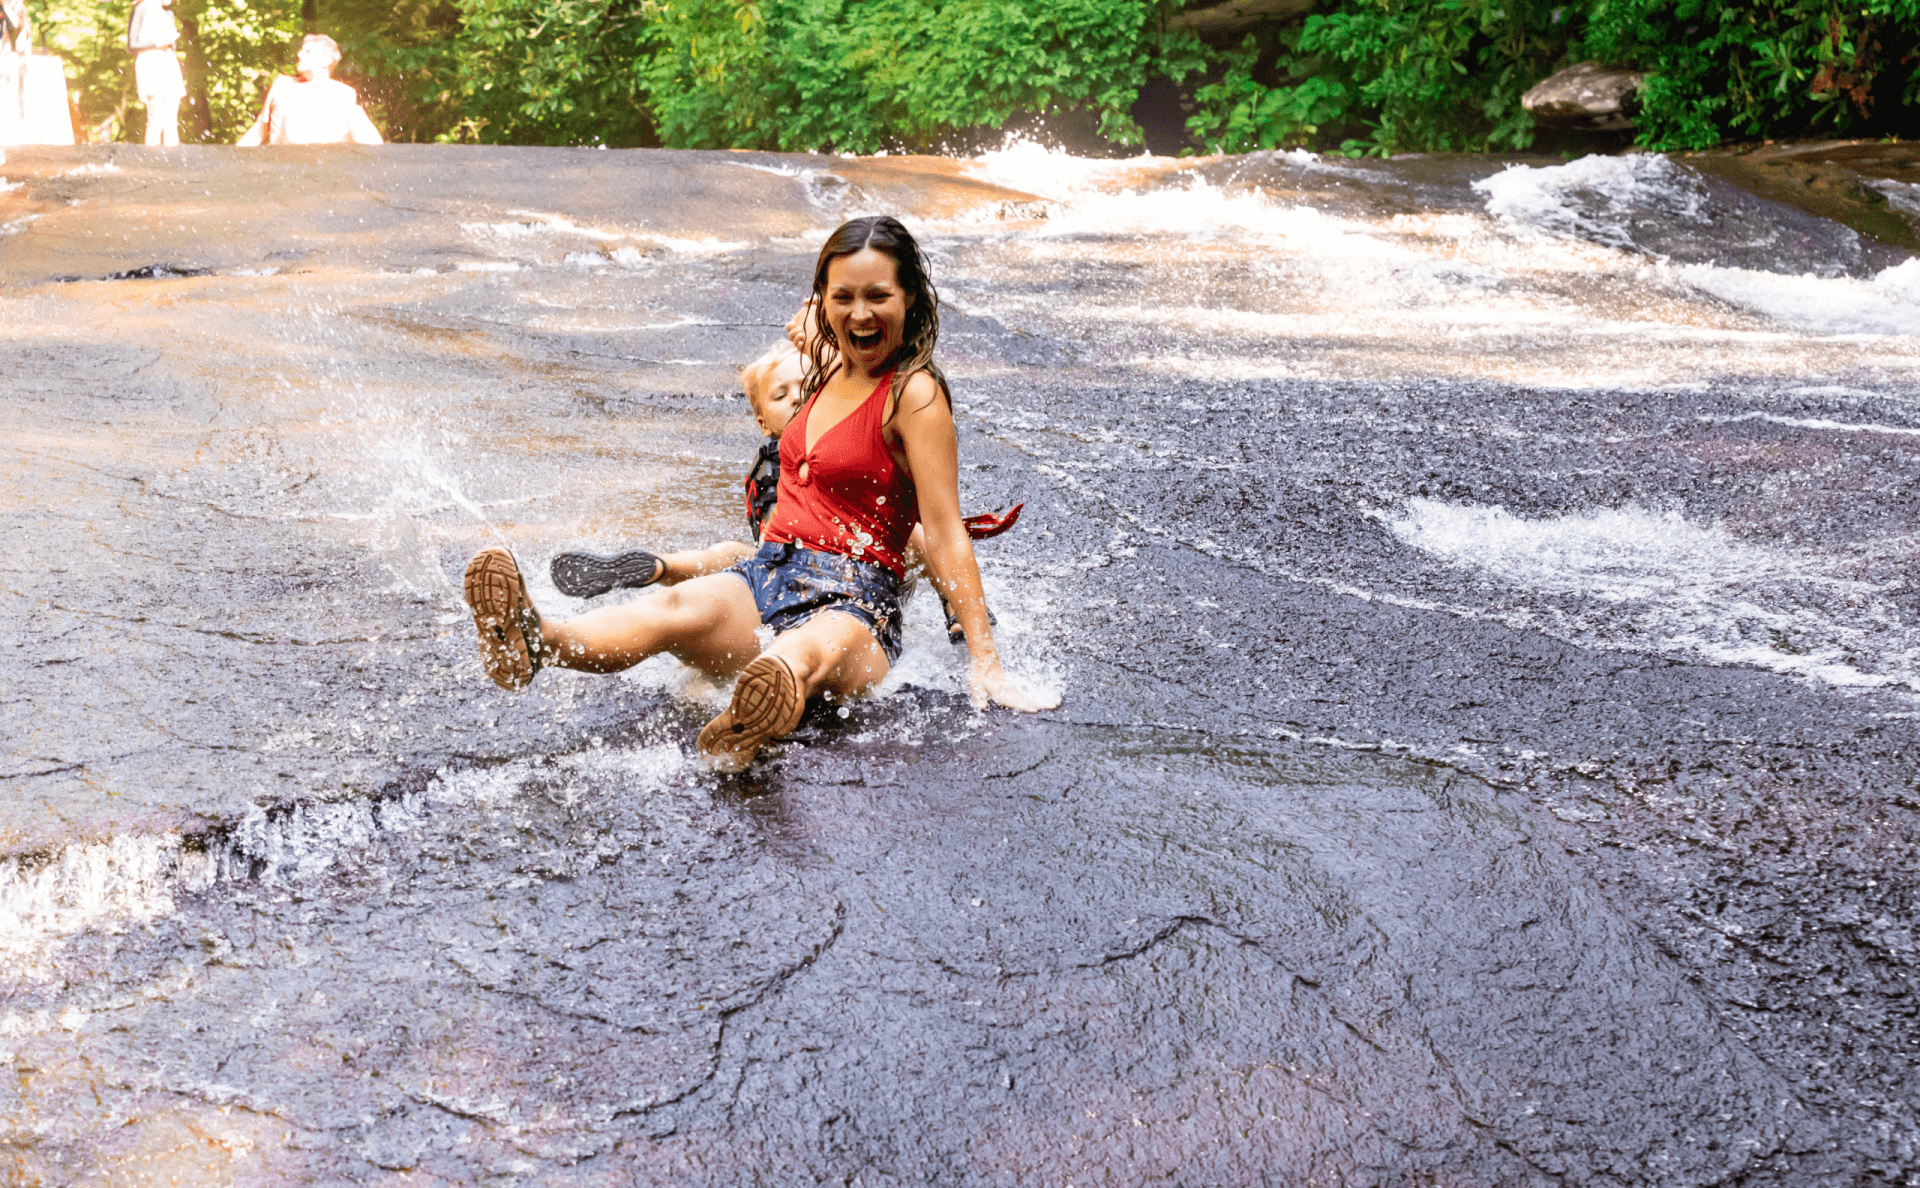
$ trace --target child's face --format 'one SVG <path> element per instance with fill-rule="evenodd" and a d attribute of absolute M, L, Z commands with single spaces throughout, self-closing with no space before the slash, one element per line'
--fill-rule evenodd
<path fill-rule="evenodd" d="M 769 436 L 778 436 L 783 432 L 803 401 L 804 366 L 796 353 L 784 357 L 766 377 L 766 386 L 754 402 L 755 415 L 763 432 Z"/>

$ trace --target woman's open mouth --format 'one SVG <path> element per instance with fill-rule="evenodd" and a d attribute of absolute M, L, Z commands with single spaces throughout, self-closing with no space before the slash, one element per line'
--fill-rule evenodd
<path fill-rule="evenodd" d="M 876 349 L 881 345 L 884 335 L 881 328 L 863 332 L 849 328 L 848 333 L 849 342 L 853 349 L 864 351 Z"/>

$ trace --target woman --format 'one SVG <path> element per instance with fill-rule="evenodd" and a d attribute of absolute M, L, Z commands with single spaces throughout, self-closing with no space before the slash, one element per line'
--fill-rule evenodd
<path fill-rule="evenodd" d="M 465 584 L 488 674 L 504 688 L 523 688 L 544 663 L 595 672 L 618 671 L 664 651 L 719 678 L 740 674 L 730 706 L 702 730 L 697 746 L 723 766 L 742 767 L 770 740 L 793 731 L 815 692 L 844 697 L 864 693 L 882 680 L 900 651 L 899 592 L 907 540 L 916 522 L 924 525 L 926 569 L 955 612 L 969 644 L 971 699 L 1028 711 L 1051 708 L 1059 699 L 1029 689 L 1003 672 L 987 617 L 976 561 L 959 510 L 956 435 L 948 389 L 931 359 L 938 332 L 938 301 L 916 242 L 897 219 L 881 216 L 848 222 L 833 233 L 818 257 L 813 283 L 815 332 L 808 352 L 807 401 L 781 434 L 778 500 L 764 527 L 761 550 L 729 571 L 692 580 L 635 603 L 598 610 L 566 622 L 542 620 L 509 553 L 486 549 L 469 564 Z M 755 633 L 764 623 L 776 632 L 763 653 Z"/>
<path fill-rule="evenodd" d="M 130 13 L 127 46 L 134 59 L 137 96 L 146 108 L 145 144 L 150 145 L 178 145 L 178 107 L 185 95 L 185 83 L 175 48 L 178 37 L 177 25 L 169 7 L 174 0 L 136 0 Z"/>
<path fill-rule="evenodd" d="M 0 0 L 0 147 L 29 143 L 29 123 L 26 113 L 26 65 L 32 47 L 32 25 L 24 0 Z"/>

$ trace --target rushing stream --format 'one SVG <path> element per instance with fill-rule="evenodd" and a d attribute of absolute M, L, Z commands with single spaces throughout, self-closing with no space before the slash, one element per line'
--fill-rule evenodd
<path fill-rule="evenodd" d="M 1021 144 L 971 161 L 397 146 L 374 150 L 12 149 L 0 167 L 1 656 L 0 741 L 0 1156 L 11 1184 L 1920 1184 L 1915 845 L 1920 805 L 1920 259 L 1666 157 L 1080 160 Z M 582 610 L 546 581 L 545 561 L 564 547 L 692 546 L 739 535 L 738 483 L 758 439 L 733 377 L 781 331 L 826 231 L 847 215 L 886 210 L 906 217 L 933 257 L 969 512 L 1026 502 L 1019 528 L 979 552 L 1010 668 L 1064 695 L 1048 715 L 975 714 L 931 597 L 909 604 L 906 654 L 874 699 L 824 712 L 742 777 L 703 772 L 690 739 L 727 695 L 662 657 L 615 678 L 553 672 L 511 695 L 482 676 L 457 576 L 475 548 L 511 544 L 549 614 Z M 1920 183 L 1886 181 L 1886 202 L 1920 213 Z"/>

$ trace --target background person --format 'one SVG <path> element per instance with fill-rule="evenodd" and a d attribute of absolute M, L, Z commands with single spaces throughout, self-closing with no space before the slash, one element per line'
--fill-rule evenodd
<path fill-rule="evenodd" d="M 128 51 L 134 56 L 136 94 L 146 109 L 145 144 L 150 145 L 176 145 L 180 143 L 178 132 L 178 107 L 185 94 L 185 83 L 175 48 L 178 32 L 174 17 L 169 8 L 173 0 L 137 0 L 131 11 L 127 42 Z"/>
<path fill-rule="evenodd" d="M 31 24 L 24 0 L 0 0 L 0 147 L 27 143 L 24 94 L 27 57 L 31 50 Z"/>
<path fill-rule="evenodd" d="M 316 34 L 305 36 L 296 57 L 297 77 L 280 76 L 271 84 L 260 116 L 235 144 L 240 146 L 348 143 L 370 145 L 383 144 L 383 139 L 360 104 L 353 88 L 330 77 L 332 69 L 342 59 L 337 43 L 329 36 Z"/>

